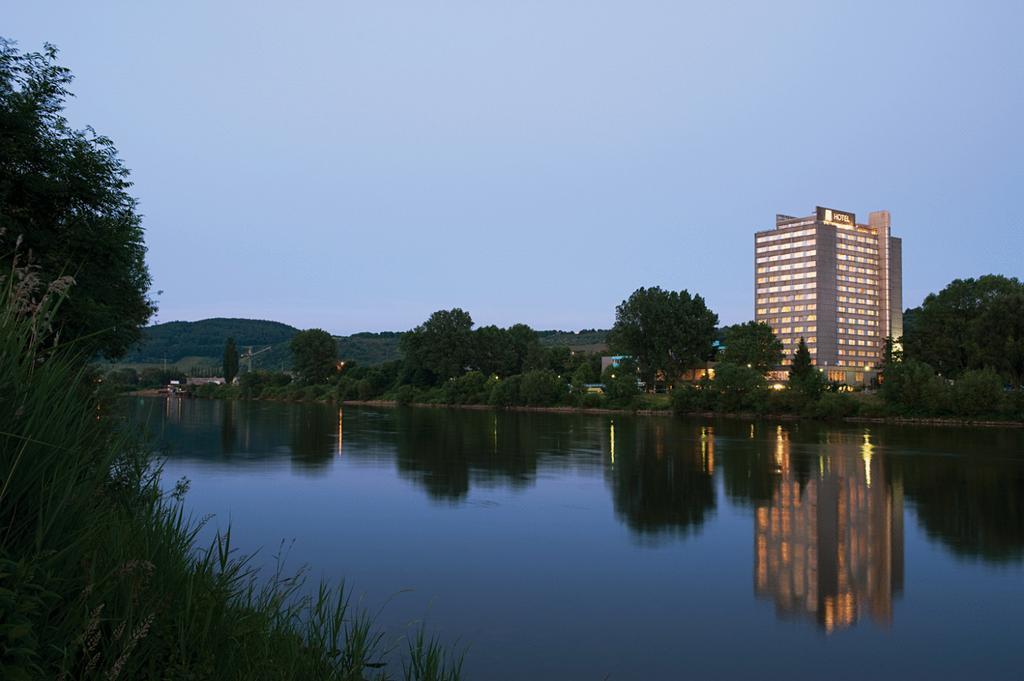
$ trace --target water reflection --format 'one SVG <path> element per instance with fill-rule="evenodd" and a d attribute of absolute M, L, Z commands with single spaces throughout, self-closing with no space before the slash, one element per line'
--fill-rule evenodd
<path fill-rule="evenodd" d="M 776 478 L 771 499 L 756 505 L 754 529 L 754 589 L 756 596 L 773 600 L 778 614 L 783 617 L 808 617 L 828 632 L 847 627 L 866 615 L 879 624 L 888 625 L 893 619 L 893 598 L 903 591 L 903 495 L 899 481 L 892 481 L 884 458 L 875 456 L 869 433 L 865 433 L 858 457 L 821 452 L 817 457 L 817 471 L 805 480 L 794 463 L 789 431 L 778 425 L 775 440 L 774 462 Z"/>
<path fill-rule="evenodd" d="M 708 423 L 672 419 L 420 409 L 379 410 L 338 408 L 325 405 L 165 399 L 134 399 L 127 402 L 133 423 L 145 424 L 174 458 L 233 467 L 238 473 L 280 461 L 307 475 L 327 476 L 341 460 L 395 469 L 398 475 L 441 503 L 459 505 L 477 488 L 530 489 L 540 476 L 560 477 L 572 472 L 604 477 L 616 517 L 644 542 L 669 541 L 698 533 L 716 515 L 715 475 L 720 477 L 726 503 L 750 513 L 755 526 L 755 592 L 775 602 L 781 614 L 805 613 L 829 628 L 844 626 L 865 613 L 880 622 L 892 618 L 892 600 L 901 590 L 904 501 L 929 536 L 958 556 L 994 563 L 1021 562 L 1024 553 L 1024 432 L 1009 430 L 838 427 L 818 424 L 723 421 Z"/>
<path fill-rule="evenodd" d="M 650 540 L 662 535 L 685 534 L 700 529 L 715 509 L 714 470 L 714 435 L 712 427 L 702 426 L 697 438 L 669 437 L 681 435 L 670 420 L 646 423 L 633 419 L 621 419 L 616 429 L 614 419 L 609 429 L 609 451 L 619 453 L 609 471 L 616 514 L 642 538 Z"/>

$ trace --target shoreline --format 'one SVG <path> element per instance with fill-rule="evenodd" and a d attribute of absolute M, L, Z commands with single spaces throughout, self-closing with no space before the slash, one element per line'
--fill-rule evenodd
<path fill-rule="evenodd" d="M 420 408 L 441 408 L 486 411 L 501 411 L 601 415 L 674 416 L 672 409 L 635 409 L 594 408 L 565 406 L 549 407 L 509 406 L 500 408 L 489 405 L 472 405 L 421 403 L 410 403 L 402 406 L 392 400 L 346 400 L 339 403 L 343 406 L 367 406 L 385 408 L 397 408 L 401 406 Z M 974 420 L 942 417 L 880 417 L 848 416 L 837 420 L 846 423 L 956 427 L 1024 428 L 1024 422 L 989 419 Z M 758 414 L 751 412 L 728 413 L 720 412 L 689 412 L 679 416 L 711 419 L 724 418 L 752 421 L 766 419 L 788 421 L 815 421 L 828 422 L 828 420 L 816 419 L 793 414 Z"/>
<path fill-rule="evenodd" d="M 259 399 L 246 401 L 267 402 L 319 403 L 333 402 L 342 406 L 364 406 L 392 409 L 402 407 L 480 411 L 509 411 L 529 413 L 576 414 L 589 415 L 626 415 L 671 417 L 675 415 L 672 409 L 637 409 L 596 407 L 551 406 L 514 406 L 498 407 L 482 404 L 448 404 L 415 402 L 403 405 L 393 400 L 290 400 Z M 1024 422 L 993 419 L 965 419 L 948 417 L 858 416 L 848 416 L 830 421 L 851 424 L 868 424 L 914 426 L 1008 428 L 1015 429 L 1024 428 Z M 819 419 L 793 414 L 761 414 L 750 412 L 689 412 L 680 416 L 710 419 L 725 418 L 752 421 L 769 419 L 783 421 L 812 421 L 829 422 L 829 419 Z M 237 398 L 197 398 L 193 395 L 170 395 L 157 389 L 144 389 L 128 392 L 123 395 L 134 397 L 168 397 L 175 396 L 180 398 L 241 400 Z"/>

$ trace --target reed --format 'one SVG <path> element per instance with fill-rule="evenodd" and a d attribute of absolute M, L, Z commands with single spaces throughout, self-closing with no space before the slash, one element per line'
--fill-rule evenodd
<path fill-rule="evenodd" d="M 148 446 L 102 408 L 88 367 L 72 345 L 61 344 L 42 326 L 57 301 L 44 298 L 27 307 L 16 275 L 0 281 L 0 678 L 11 681 L 22 679 L 324 679 L 353 680 L 390 678 L 394 669 L 408 679 L 458 679 L 462 663 L 421 631 L 403 649 L 376 630 L 372 617 L 353 604 L 345 584 L 308 589 L 305 570 L 289 575 L 280 567 L 270 575 L 260 575 L 250 556 L 240 555 L 232 545 L 230 530 L 218 536 L 206 547 L 196 545 L 201 522 L 187 516 L 181 504 L 182 488 L 166 494 L 159 483 L 159 466 L 151 459 Z"/>

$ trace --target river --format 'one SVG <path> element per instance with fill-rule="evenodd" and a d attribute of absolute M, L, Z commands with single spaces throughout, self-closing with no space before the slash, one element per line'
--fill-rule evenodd
<path fill-rule="evenodd" d="M 293 568 L 308 563 L 314 579 L 345 580 L 393 640 L 423 621 L 446 642 L 468 648 L 464 676 L 471 679 L 650 679 L 785 678 L 1014 679 L 1024 675 L 1024 430 L 831 425 L 817 423 L 419 409 L 380 409 L 309 404 L 132 398 L 125 403 L 134 422 L 146 425 L 166 456 L 164 480 L 190 479 L 185 505 L 196 518 L 212 515 L 201 537 L 231 524 L 234 545 L 269 566 L 282 554 Z"/>

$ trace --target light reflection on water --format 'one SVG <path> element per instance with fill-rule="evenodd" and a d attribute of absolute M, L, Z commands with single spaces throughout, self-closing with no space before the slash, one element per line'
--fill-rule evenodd
<path fill-rule="evenodd" d="M 1021 660 L 1011 634 L 1024 611 L 1024 434 L 1020 431 L 834 426 L 794 422 L 686 421 L 663 418 L 416 409 L 382 410 L 306 405 L 139 398 L 129 403 L 130 414 L 169 444 L 168 476 L 187 475 L 194 485 L 187 503 L 197 513 L 229 518 L 248 551 L 294 537 L 294 555 L 327 576 L 350 578 L 376 603 L 411 584 L 415 595 L 388 605 L 384 617 L 396 627 L 421 616 L 450 636 L 463 636 L 473 643 L 467 666 L 479 678 L 675 677 L 684 670 L 702 677 L 782 673 L 795 678 L 816 678 L 816 663 L 848 659 L 837 675 L 853 674 L 873 654 L 875 677 L 961 672 L 989 678 L 1009 677 Z M 678 655 L 692 651 L 683 667 Z"/>

